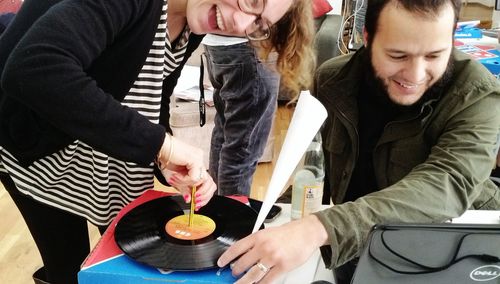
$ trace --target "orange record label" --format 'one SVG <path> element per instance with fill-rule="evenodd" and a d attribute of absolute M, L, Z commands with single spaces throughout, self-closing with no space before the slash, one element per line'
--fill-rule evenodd
<path fill-rule="evenodd" d="M 193 218 L 191 227 L 189 224 L 189 215 L 183 215 L 177 216 L 168 221 L 165 227 L 166 232 L 171 236 L 178 239 L 187 240 L 195 240 L 203 238 L 209 235 L 215 231 L 216 225 L 214 221 L 210 218 L 206 216 L 198 214 L 193 214 L 192 218 Z"/>

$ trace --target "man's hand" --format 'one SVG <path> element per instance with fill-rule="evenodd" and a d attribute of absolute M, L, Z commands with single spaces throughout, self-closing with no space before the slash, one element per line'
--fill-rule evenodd
<path fill-rule="evenodd" d="M 238 276 L 246 271 L 246 274 L 237 281 L 236 284 L 255 283 L 272 283 L 281 275 L 297 267 L 306 262 L 316 249 L 327 243 L 328 237 L 327 233 L 323 225 L 315 215 L 311 215 L 302 219 L 288 223 L 278 227 L 273 227 L 262 230 L 250 235 L 234 244 L 219 258 L 218 263 L 219 267 L 223 267 L 238 258 L 231 266 L 233 275 Z"/>

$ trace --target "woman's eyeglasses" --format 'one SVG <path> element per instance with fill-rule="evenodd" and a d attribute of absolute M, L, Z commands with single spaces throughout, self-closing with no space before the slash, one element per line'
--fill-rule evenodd
<path fill-rule="evenodd" d="M 261 15 L 264 10 L 266 4 L 265 0 L 238 0 L 238 5 L 241 11 L 248 14 L 255 15 L 256 17 L 255 21 L 249 26 L 245 30 L 246 37 L 250 40 L 257 41 L 268 39 L 270 37 L 271 31 L 269 23 L 262 18 Z"/>

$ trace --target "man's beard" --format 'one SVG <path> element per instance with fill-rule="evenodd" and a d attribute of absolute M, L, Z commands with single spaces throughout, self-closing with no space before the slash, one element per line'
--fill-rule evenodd
<path fill-rule="evenodd" d="M 403 105 L 393 101 L 388 94 L 388 88 L 383 79 L 378 76 L 372 63 L 371 47 L 367 47 L 367 56 L 366 56 L 368 71 L 365 78 L 366 82 L 371 90 L 376 90 L 374 93 L 381 102 L 387 105 L 392 109 L 403 112 L 414 110 L 420 108 L 424 102 L 441 94 L 451 80 L 453 72 L 453 62 L 451 54 L 444 73 L 436 82 L 432 84 L 416 102 L 410 105 Z"/>

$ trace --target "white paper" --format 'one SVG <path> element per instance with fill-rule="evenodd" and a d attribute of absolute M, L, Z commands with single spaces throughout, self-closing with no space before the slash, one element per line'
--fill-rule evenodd
<path fill-rule="evenodd" d="M 198 102 L 200 99 L 200 92 L 198 84 L 195 85 L 187 89 L 180 91 L 175 91 L 174 94 L 177 100 L 178 99 L 179 99 L 187 101 Z M 204 94 L 205 103 L 210 106 L 214 106 L 213 97 L 213 88 L 211 87 L 205 87 Z"/>
<path fill-rule="evenodd" d="M 199 67 L 195 66 L 185 65 L 181 71 L 181 74 L 174 89 L 174 92 L 177 92 L 185 90 L 192 87 L 193 86 L 198 86 L 200 72 L 199 74 Z"/>
<path fill-rule="evenodd" d="M 323 105 L 307 91 L 303 91 L 300 95 L 278 158 L 265 196 L 261 210 L 260 210 L 255 224 L 253 230 L 254 233 L 260 228 L 272 206 L 276 201 L 291 175 L 314 137 L 327 117 L 327 112 Z"/>

